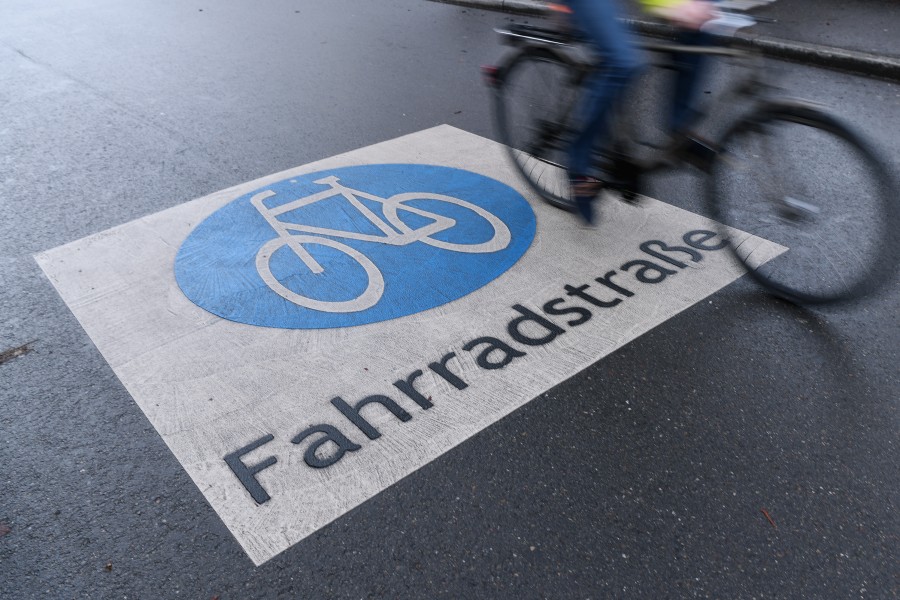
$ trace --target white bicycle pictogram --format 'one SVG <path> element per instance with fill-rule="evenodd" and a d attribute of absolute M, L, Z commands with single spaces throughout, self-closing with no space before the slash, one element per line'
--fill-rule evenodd
<path fill-rule="evenodd" d="M 412 192 L 398 194 L 384 198 L 344 186 L 335 175 L 313 181 L 330 188 L 270 209 L 263 201 L 277 194 L 270 190 L 256 193 L 250 201 L 279 236 L 261 246 L 256 256 L 256 268 L 265 283 L 276 293 L 293 304 L 319 311 L 345 313 L 362 311 L 376 304 L 384 293 L 384 278 L 378 267 L 366 256 L 354 248 L 331 238 L 336 237 L 399 246 L 420 242 L 449 251 L 469 253 L 493 253 L 504 249 L 510 244 L 511 234 L 505 223 L 490 212 L 472 203 L 442 194 Z M 272 273 L 270 263 L 275 253 L 285 245 L 315 274 L 323 274 L 324 268 L 304 247 L 311 244 L 326 246 L 349 256 L 365 270 L 368 280 L 365 290 L 355 298 L 343 301 L 328 301 L 307 297 L 286 287 Z M 382 233 L 370 234 L 312 226 L 277 220 L 280 215 L 335 196 L 342 196 Z M 431 236 L 454 227 L 458 223 L 455 219 L 405 204 L 414 200 L 435 200 L 466 208 L 487 221 L 493 229 L 493 235 L 488 241 L 469 244 L 451 242 L 435 239 Z M 397 214 L 404 211 L 434 221 L 413 230 Z M 386 221 L 378 216 L 363 203 L 360 198 L 381 204 Z"/>

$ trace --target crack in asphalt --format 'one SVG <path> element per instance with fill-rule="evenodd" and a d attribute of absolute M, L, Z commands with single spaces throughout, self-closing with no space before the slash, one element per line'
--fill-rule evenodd
<path fill-rule="evenodd" d="M 23 345 L 0 352 L 0 365 L 25 355 L 33 351 L 32 345 L 38 340 L 33 340 Z"/>

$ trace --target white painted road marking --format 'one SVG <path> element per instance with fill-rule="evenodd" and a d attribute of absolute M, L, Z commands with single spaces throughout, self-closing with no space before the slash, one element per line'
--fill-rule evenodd
<path fill-rule="evenodd" d="M 122 382 L 255 564 L 262 563 L 564 380 L 742 275 L 707 219 L 653 199 L 636 207 L 611 200 L 600 204 L 600 227 L 594 230 L 577 229 L 573 216 L 544 205 L 525 190 L 498 144 L 445 125 L 243 184 L 45 252 L 36 259 Z M 492 282 L 456 300 L 416 314 L 357 326 L 320 329 L 261 327 L 222 319 L 196 306 L 181 292 L 172 270 L 179 247 L 201 221 L 236 198 L 274 182 L 346 166 L 384 163 L 418 163 L 452 167 L 496 179 L 523 192 L 537 214 L 537 232 L 526 254 Z M 759 238 L 747 240 L 772 258 L 785 249 Z"/>

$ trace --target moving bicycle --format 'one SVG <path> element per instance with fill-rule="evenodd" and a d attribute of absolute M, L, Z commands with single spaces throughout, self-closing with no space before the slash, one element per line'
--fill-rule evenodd
<path fill-rule="evenodd" d="M 630 201 L 638 198 L 647 174 L 689 163 L 706 175 L 705 194 L 711 217 L 722 224 L 724 236 L 732 227 L 778 243 L 790 249 L 777 259 L 765 263 L 740 246 L 731 246 L 732 253 L 756 280 L 777 295 L 796 303 L 846 302 L 873 291 L 894 275 L 897 253 L 897 197 L 895 184 L 871 143 L 843 121 L 825 111 L 816 103 L 784 97 L 770 81 L 772 72 L 756 54 L 731 46 L 729 34 L 755 22 L 747 16 L 721 13 L 707 23 L 708 43 L 687 43 L 683 40 L 641 43 L 636 50 L 648 65 L 630 86 L 622 86 L 600 126 L 604 144 L 587 144 L 587 173 L 571 158 L 592 123 L 584 123 L 596 115 L 582 108 L 596 98 L 598 77 L 607 67 L 604 56 L 596 54 L 592 40 L 572 27 L 515 25 L 497 32 L 514 49 L 499 66 L 484 69 L 494 97 L 495 116 L 502 141 L 508 146 L 512 161 L 529 186 L 550 204 L 590 217 L 590 200 L 604 189 Z M 662 135 L 645 136 L 650 114 L 659 114 L 659 106 L 648 107 L 648 85 L 666 73 L 683 73 L 685 56 L 726 60 L 732 73 L 725 87 L 710 98 L 709 105 L 741 108 L 710 142 L 693 133 L 709 116 L 691 106 L 683 129 L 667 131 Z"/>

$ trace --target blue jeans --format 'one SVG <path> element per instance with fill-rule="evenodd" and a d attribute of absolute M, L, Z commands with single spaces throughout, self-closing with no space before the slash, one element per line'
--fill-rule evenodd
<path fill-rule="evenodd" d="M 669 122 L 670 130 L 676 134 L 685 132 L 696 118 L 698 113 L 695 109 L 697 92 L 710 55 L 691 53 L 676 53 L 674 57 L 676 71 Z M 706 33 L 699 31 L 685 31 L 680 33 L 677 42 L 681 44 L 697 46 L 708 46 L 713 44 L 713 37 Z"/>
<path fill-rule="evenodd" d="M 587 37 L 594 48 L 604 58 L 601 68 L 594 72 L 585 86 L 585 92 L 579 111 L 580 121 L 583 125 L 582 129 L 574 139 L 569 150 L 569 172 L 571 176 L 587 175 L 591 165 L 592 150 L 596 142 L 608 135 L 610 113 L 621 93 L 643 67 L 643 61 L 632 43 L 630 34 L 625 25 L 618 20 L 622 13 L 618 5 L 618 0 L 567 0 L 573 11 L 574 23 Z"/>

